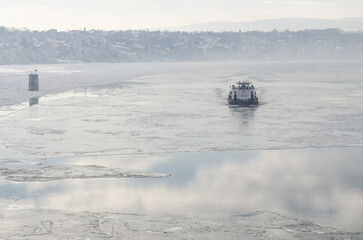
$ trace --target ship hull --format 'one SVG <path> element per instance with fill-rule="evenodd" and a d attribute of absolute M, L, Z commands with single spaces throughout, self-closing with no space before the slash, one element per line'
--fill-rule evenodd
<path fill-rule="evenodd" d="M 228 103 L 231 105 L 240 105 L 245 106 L 254 105 L 258 105 L 259 103 L 257 98 L 255 99 L 240 100 L 238 99 L 228 99 Z"/>

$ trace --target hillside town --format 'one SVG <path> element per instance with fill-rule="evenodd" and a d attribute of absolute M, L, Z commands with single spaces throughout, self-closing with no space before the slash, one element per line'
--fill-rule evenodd
<path fill-rule="evenodd" d="M 45 31 L 32 31 L 25 29 L 11 29 L 0 26 L 0 65 L 15 64 L 50 64 L 55 63 L 128 62 L 165 61 L 218 61 L 241 60 L 260 60 L 265 61 L 280 60 L 358 60 L 363 58 L 363 32 L 346 32 L 336 29 L 293 31 L 288 30 L 265 32 L 260 31 L 236 32 L 178 32 L 139 30 L 117 31 L 87 30 L 58 31 L 54 29 Z"/>

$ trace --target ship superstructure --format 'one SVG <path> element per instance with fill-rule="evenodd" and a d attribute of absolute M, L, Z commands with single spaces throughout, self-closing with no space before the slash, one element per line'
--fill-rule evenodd
<path fill-rule="evenodd" d="M 228 104 L 245 105 L 256 105 L 258 104 L 258 100 L 255 89 L 251 82 L 247 81 L 240 81 L 235 84 L 231 86 L 230 92 L 228 96 Z"/>

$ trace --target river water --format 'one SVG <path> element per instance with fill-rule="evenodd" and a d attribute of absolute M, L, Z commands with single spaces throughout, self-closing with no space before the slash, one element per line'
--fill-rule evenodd
<path fill-rule="evenodd" d="M 257 239 L 262 236 L 268 239 L 317 238 L 349 236 L 361 240 L 363 229 L 363 158 L 363 62 L 214 62 L 209 63 L 157 63 L 6 66 L 0 67 L 0 81 L 4 87 L 1 91 L 0 124 L 1 214 L 5 226 L 0 229 L 0 236 L 10 240 L 22 236 L 31 239 L 43 239 L 47 236 L 62 239 L 56 228 L 67 228 L 71 235 L 79 234 L 79 239 L 105 239 L 120 236 L 136 239 L 149 239 L 167 235 L 175 239 L 204 237 L 219 239 L 223 232 L 228 232 L 227 239 L 239 237 Z M 256 87 L 260 105 L 256 107 L 228 106 L 227 101 L 229 86 L 240 80 L 251 80 Z M 27 72 L 38 67 L 40 83 L 40 92 L 27 92 Z M 102 223 L 113 220 L 112 224 L 97 228 L 103 234 L 88 236 L 90 226 L 82 222 L 96 217 Z M 157 231 L 150 226 L 151 221 L 163 222 Z M 229 217 L 250 218 L 248 224 Z M 31 225 L 33 215 L 39 217 L 39 224 Z M 134 231 L 129 227 L 117 234 L 116 230 L 134 224 Z M 192 227 L 197 223 L 204 226 L 197 231 Z M 118 214 L 128 215 L 128 219 L 118 219 Z M 222 217 L 227 224 L 218 229 Z M 71 215 L 74 222 L 62 219 Z M 261 226 L 267 229 L 259 233 Z M 73 227 L 66 224 L 72 222 Z"/>

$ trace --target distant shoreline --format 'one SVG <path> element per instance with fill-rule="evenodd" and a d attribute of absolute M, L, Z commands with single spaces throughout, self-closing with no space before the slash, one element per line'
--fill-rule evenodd
<path fill-rule="evenodd" d="M 363 32 L 346 32 L 336 29 L 293 31 L 276 31 L 264 32 L 258 31 L 236 32 L 179 32 L 139 30 L 135 31 L 105 31 L 97 30 L 60 32 L 56 30 L 42 31 L 24 31 L 0 27 L 0 49 L 2 53 L 0 57 L 0 65 L 39 64 L 72 63 L 106 63 L 133 62 L 181 62 L 192 61 L 196 62 L 215 61 L 259 61 L 330 60 L 337 61 L 361 60 L 363 56 Z"/>

